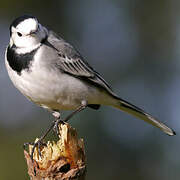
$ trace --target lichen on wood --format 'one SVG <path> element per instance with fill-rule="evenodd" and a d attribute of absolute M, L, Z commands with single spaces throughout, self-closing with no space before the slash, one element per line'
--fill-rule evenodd
<path fill-rule="evenodd" d="M 57 142 L 53 141 L 52 142 L 48 141 L 46 144 L 41 146 L 40 150 L 41 156 L 40 155 L 37 147 L 35 150 L 33 156 L 33 161 L 31 160 L 30 155 L 32 151 L 33 146 L 29 144 L 29 152 L 25 151 L 24 152 L 25 157 L 27 162 L 28 169 L 28 173 L 31 178 L 31 180 L 65 180 L 76 179 L 85 177 L 86 166 L 85 163 L 85 157 L 84 144 L 83 139 L 78 139 L 76 130 L 69 125 L 70 124 L 64 123 L 66 124 L 60 124 L 59 127 L 59 133 L 60 131 L 59 139 Z M 38 140 L 36 138 L 35 142 Z"/>

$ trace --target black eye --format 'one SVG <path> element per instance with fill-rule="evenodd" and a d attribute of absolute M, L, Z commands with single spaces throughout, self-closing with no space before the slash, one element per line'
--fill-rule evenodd
<path fill-rule="evenodd" d="M 19 32 L 17 32 L 18 36 L 21 37 L 23 35 Z"/>

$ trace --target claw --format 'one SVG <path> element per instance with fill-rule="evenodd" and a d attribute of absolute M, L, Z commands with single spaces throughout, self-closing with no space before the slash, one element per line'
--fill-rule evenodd
<path fill-rule="evenodd" d="M 41 144 L 39 142 L 38 147 L 38 152 L 40 157 L 42 158 L 42 156 L 40 148 Z"/>
<path fill-rule="evenodd" d="M 38 141 L 34 143 L 30 142 L 25 143 L 24 142 L 23 147 L 25 150 L 26 146 L 31 145 L 33 145 L 32 151 L 30 155 L 32 162 L 33 164 L 34 161 L 33 156 L 36 146 L 38 148 L 38 152 L 40 157 L 42 158 L 41 150 L 41 146 L 47 145 L 41 141 L 43 140 L 41 139 L 38 140 Z M 34 174 L 36 177 L 36 167 L 34 167 Z"/>
<path fill-rule="evenodd" d="M 30 154 L 32 162 L 33 162 L 33 157 L 35 149 L 37 146 L 39 155 L 42 159 L 41 147 L 44 146 L 46 146 L 46 144 L 42 142 L 42 141 L 41 137 L 37 142 L 34 143 L 30 142 L 25 143 L 24 142 L 23 147 L 25 150 L 26 146 L 30 145 L 34 146 L 32 148 L 31 156 Z"/>
<path fill-rule="evenodd" d="M 57 119 L 54 124 L 53 130 L 55 130 L 53 131 L 57 134 L 58 138 L 60 134 L 59 129 L 59 124 L 62 123 L 60 124 L 65 124 L 65 122 L 63 120 L 59 119 Z"/>
<path fill-rule="evenodd" d="M 46 146 L 46 144 L 42 142 L 42 141 L 41 137 L 37 142 L 33 143 L 30 144 L 33 145 L 32 151 L 31 154 L 31 158 L 33 162 L 33 156 L 36 146 L 38 148 L 38 152 L 40 157 L 42 157 L 41 151 L 41 147 L 44 146 Z"/>

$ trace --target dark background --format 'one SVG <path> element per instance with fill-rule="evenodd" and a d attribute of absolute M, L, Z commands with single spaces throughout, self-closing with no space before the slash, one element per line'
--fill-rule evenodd
<path fill-rule="evenodd" d="M 43 131 L 48 127 L 53 119 L 49 113 L 30 102 L 15 89 L 9 79 L 4 64 L 4 52 L 9 40 L 9 26 L 13 19 L 24 14 L 31 14 L 37 17 L 42 24 L 55 31 L 77 48 L 85 58 L 111 85 L 115 91 L 123 98 L 137 105 L 161 120 L 176 130 L 178 136 L 172 137 L 167 136 L 158 129 L 154 128 L 135 118 L 112 108 L 103 107 L 98 111 L 88 109 L 71 119 L 70 124 L 77 129 L 80 137 L 84 138 L 86 150 L 88 166 L 87 180 L 101 179 L 104 180 L 132 180 L 180 180 L 180 145 L 179 141 L 180 121 L 180 55 L 179 51 L 180 47 L 180 2 L 177 0 L 153 0 L 149 1 L 143 0 L 70 0 L 37 1 L 31 0 L 26 1 L 20 0 L 1 0 L 0 7 L 0 180 L 9 180 L 16 179 L 21 180 L 28 179 L 25 160 L 24 162 L 22 144 L 25 142 L 34 141 L 35 137 L 39 137 Z"/>

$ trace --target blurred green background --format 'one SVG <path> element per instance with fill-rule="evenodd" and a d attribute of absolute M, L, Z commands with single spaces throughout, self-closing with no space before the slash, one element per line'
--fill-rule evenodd
<path fill-rule="evenodd" d="M 144 109 L 176 130 L 177 136 L 173 137 L 169 137 L 157 129 L 137 119 L 115 109 L 103 107 L 98 111 L 88 109 L 71 119 L 70 124 L 77 129 L 80 137 L 84 138 L 85 142 L 88 166 L 87 176 L 87 180 L 94 180 L 98 179 L 105 180 L 132 180 L 180 180 L 180 144 L 179 140 L 180 122 L 180 55 L 179 51 L 180 47 L 180 1 L 176 0 L 153 0 L 149 1 L 141 0 L 73 0 L 57 0 L 49 1 L 41 0 L 37 1 L 31 0 L 26 1 L 20 0 L 1 0 L 0 7 L 0 120 L 0 180 L 22 180 L 29 179 L 27 173 L 26 164 L 23 155 L 22 143 L 26 142 L 33 141 L 35 137 L 39 137 L 42 133 L 50 124 L 53 119 L 49 113 L 26 100 L 13 86 L 8 77 L 4 64 L 4 52 L 9 40 L 9 26 L 13 19 L 24 14 L 31 14 L 37 17 L 42 24 L 55 31 L 77 48 L 85 58 L 111 85 L 115 91 L 123 98 Z M 55 138 L 52 134 L 50 138 Z"/>

